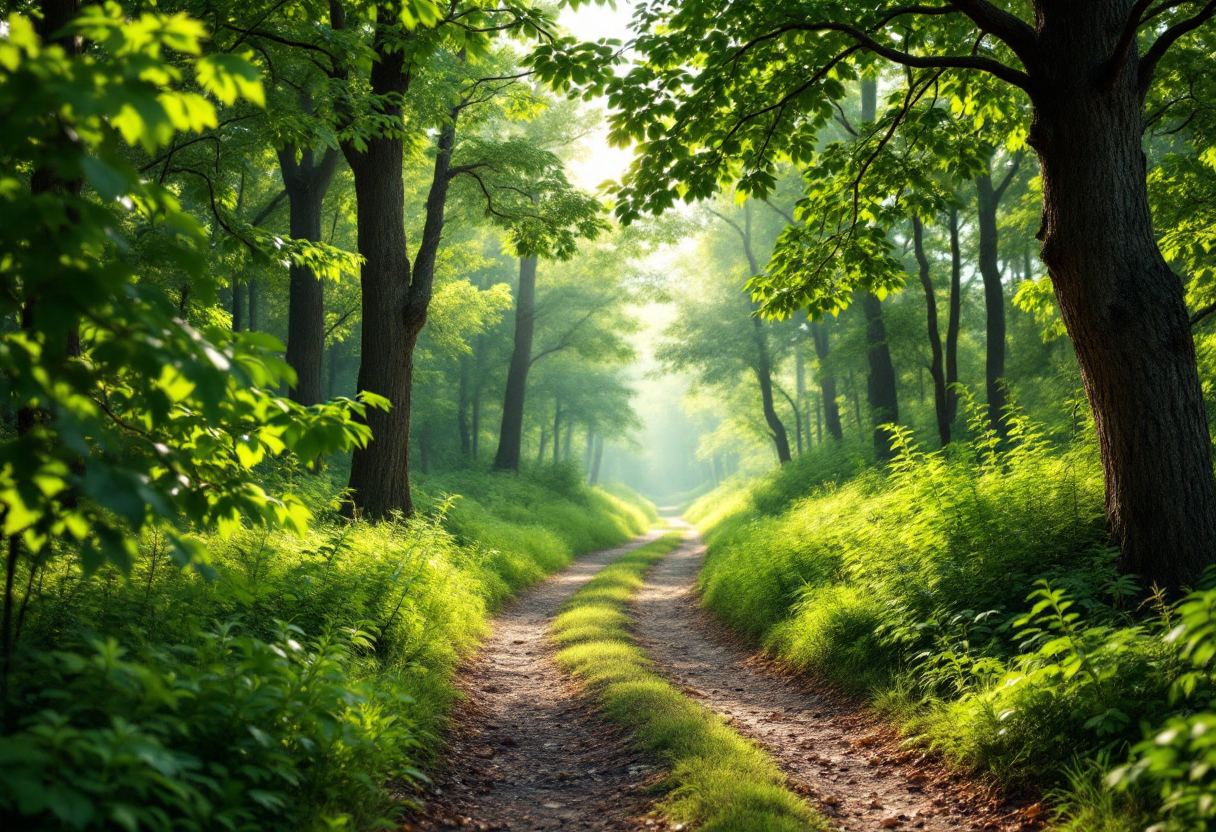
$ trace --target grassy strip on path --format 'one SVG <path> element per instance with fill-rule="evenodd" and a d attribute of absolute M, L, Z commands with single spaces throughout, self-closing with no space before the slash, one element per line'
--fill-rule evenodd
<path fill-rule="evenodd" d="M 764 751 L 729 728 L 721 717 L 703 708 L 654 671 L 652 661 L 631 635 L 627 604 L 643 586 L 646 572 L 682 542 L 682 534 L 676 531 L 619 558 L 598 574 L 566 604 L 553 624 L 553 637 L 560 648 L 558 665 L 585 685 L 609 720 L 632 730 L 640 748 L 668 769 L 660 811 L 676 822 L 693 824 L 706 832 L 797 832 L 826 829 L 826 823 L 802 799 L 784 787 L 785 778 Z"/>

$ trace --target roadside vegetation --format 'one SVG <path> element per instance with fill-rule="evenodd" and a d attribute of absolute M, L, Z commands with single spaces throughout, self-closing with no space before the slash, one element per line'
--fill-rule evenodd
<path fill-rule="evenodd" d="M 683 533 L 675 532 L 623 556 L 600 572 L 566 604 L 552 626 L 553 637 L 559 648 L 557 663 L 585 686 L 608 720 L 630 729 L 637 745 L 661 765 L 665 774 L 654 788 L 662 794 L 658 809 L 671 820 L 711 832 L 804 832 L 809 829 L 827 829 L 826 824 L 802 799 L 785 787 L 786 779 L 764 751 L 732 730 L 720 716 L 705 709 L 652 669 L 652 662 L 630 633 L 629 602 L 642 587 L 647 572 L 682 541 Z"/>
<path fill-rule="evenodd" d="M 514 475 L 456 474 L 419 483 L 420 515 L 375 524 L 341 519 L 332 478 L 307 476 L 279 486 L 301 492 L 318 519 L 306 535 L 245 528 L 226 538 L 200 537 L 212 557 L 201 568 L 185 571 L 172 562 L 164 536 L 148 533 L 127 573 L 109 565 L 90 578 L 82 577 L 76 558 L 63 557 L 28 577 L 33 588 L 20 612 L 19 647 L 5 718 L 20 727 L 0 739 L 0 808 L 22 828 L 273 829 L 367 828 L 394 808 L 386 783 L 418 780 L 438 750 L 446 713 L 455 696 L 450 679 L 458 661 L 478 644 L 490 614 L 513 594 L 567 564 L 574 555 L 623 543 L 652 525 L 654 508 L 635 497 L 628 501 L 582 484 L 581 473 L 567 467 Z"/>
<path fill-rule="evenodd" d="M 896 432 L 896 455 L 888 469 L 843 470 L 841 448 L 812 452 L 752 483 L 733 482 L 700 499 L 689 515 L 705 527 L 710 549 L 699 583 L 707 606 L 774 655 L 822 682 L 864 698 L 901 727 L 912 742 L 933 748 L 960 769 L 1011 785 L 1042 788 L 1059 812 L 1058 828 L 1081 830 L 1136 830 L 1160 821 L 1162 829 L 1199 830 L 1214 819 L 1211 728 L 1216 727 L 1212 660 L 1216 650 L 1216 591 L 1198 591 L 1180 601 L 1149 593 L 1116 569 L 1117 552 L 1106 545 L 1101 474 L 1092 433 L 1084 430 L 1066 444 L 1051 443 L 1025 416 L 1011 412 L 1008 444 L 989 431 L 983 410 L 971 406 L 973 439 L 926 454 L 905 430 Z"/>

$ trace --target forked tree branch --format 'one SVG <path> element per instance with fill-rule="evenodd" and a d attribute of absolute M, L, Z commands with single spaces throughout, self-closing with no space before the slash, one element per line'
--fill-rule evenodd
<path fill-rule="evenodd" d="M 1142 95 L 1146 93 L 1152 81 L 1156 66 L 1160 60 L 1174 43 L 1183 36 L 1193 31 L 1216 15 L 1216 0 L 1209 0 L 1198 13 L 1173 25 L 1158 37 L 1140 60 L 1139 69 L 1139 88 Z"/>

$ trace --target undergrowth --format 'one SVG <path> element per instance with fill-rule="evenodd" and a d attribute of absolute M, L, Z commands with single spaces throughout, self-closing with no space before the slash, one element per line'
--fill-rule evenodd
<path fill-rule="evenodd" d="M 6 701 L 0 751 L 0 820 L 5 829 L 276 830 L 371 827 L 391 809 L 386 780 L 417 780 L 437 749 L 437 737 L 454 694 L 449 680 L 456 664 L 482 637 L 488 615 L 514 593 L 569 563 L 574 555 L 619 544 L 650 527 L 653 509 L 636 497 L 625 499 L 585 486 L 566 472 L 543 471 L 519 476 L 467 473 L 423 482 L 416 519 L 372 523 L 344 521 L 336 510 L 339 493 L 324 476 L 288 475 L 287 489 L 304 495 L 319 518 L 305 537 L 246 528 L 225 539 L 204 539 L 212 558 L 203 569 L 185 571 L 174 563 L 164 539 L 149 535 L 128 578 L 111 569 L 86 579 L 69 554 L 19 579 L 30 588 Z"/>
<path fill-rule="evenodd" d="M 705 603 L 731 625 L 792 665 L 847 691 L 866 697 L 917 742 L 938 749 L 957 767 L 1011 784 L 1035 784 L 1051 792 L 1064 829 L 1201 829 L 1216 821 L 1216 718 L 1211 660 L 1216 652 L 1216 593 L 1198 593 L 1179 605 L 1151 596 L 1114 569 L 1115 553 L 1105 546 L 1101 475 L 1092 435 L 1083 433 L 1064 446 L 1047 441 L 1029 421 L 1014 412 L 1008 442 L 998 440 L 972 405 L 972 441 L 923 454 L 902 429 L 897 432 L 898 457 L 886 471 L 866 467 L 850 478 L 842 475 L 840 449 L 816 453 L 748 487 L 706 495 L 689 514 L 707 530 L 709 549 L 700 584 Z"/>
<path fill-rule="evenodd" d="M 565 605 L 553 626 L 553 638 L 561 649 L 556 661 L 589 689 L 608 719 L 631 729 L 641 750 L 660 761 L 668 773 L 661 786 L 667 793 L 659 805 L 664 814 L 678 822 L 689 823 L 706 832 L 795 832 L 827 828 L 804 801 L 783 787 L 785 778 L 761 749 L 738 735 L 717 716 L 686 697 L 681 691 L 651 670 L 651 661 L 631 635 L 626 606 L 643 585 L 645 573 L 680 543 L 681 534 L 675 532 L 623 556 L 599 573 Z"/>

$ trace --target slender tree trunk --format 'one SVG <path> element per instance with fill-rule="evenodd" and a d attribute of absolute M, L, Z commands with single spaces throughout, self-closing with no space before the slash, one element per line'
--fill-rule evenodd
<path fill-rule="evenodd" d="M 324 286 L 308 266 L 292 263 L 289 269 L 289 304 L 286 361 L 296 371 L 297 381 L 291 393 L 292 399 L 306 406 L 322 401 L 322 369 L 324 354 Z M 312 150 L 288 146 L 278 152 L 280 167 L 289 202 L 291 238 L 319 243 L 322 238 L 322 206 L 341 154 L 330 147 L 318 161 Z"/>
<path fill-rule="evenodd" d="M 931 277 L 930 266 L 924 250 L 923 239 L 923 227 L 919 218 L 914 216 L 912 220 L 915 257 L 918 264 L 920 281 L 925 294 L 927 313 L 927 329 L 931 355 L 930 372 L 933 382 L 935 411 L 941 447 L 948 445 L 951 439 L 951 429 L 946 396 L 946 385 L 943 364 L 943 352 L 939 329 L 935 291 Z"/>
<path fill-rule="evenodd" d="M 585 449 L 584 451 L 583 466 L 584 472 L 589 474 L 591 466 L 592 458 L 594 451 L 594 431 L 589 424 L 587 428 Z"/>
<path fill-rule="evenodd" d="M 997 217 L 1000 196 L 987 173 L 976 178 L 979 239 L 979 254 L 978 263 L 984 286 L 986 317 L 986 388 L 989 421 L 993 429 L 1003 438 L 1008 432 L 1006 414 L 1007 395 L 1005 385 L 1006 319 L 1004 305 L 1004 291 L 998 258 L 998 240 Z"/>
<path fill-rule="evenodd" d="M 868 400 L 874 427 L 873 441 L 880 461 L 892 458 L 893 450 L 889 432 L 880 426 L 899 421 L 895 373 L 887 341 L 881 301 L 873 292 L 865 292 L 862 305 L 867 323 L 866 336 L 869 375 L 867 383 Z M 874 122 L 876 114 L 876 79 L 863 77 L 860 84 L 861 100 L 861 121 Z"/>
<path fill-rule="evenodd" d="M 858 436 L 861 441 L 865 442 L 865 429 L 862 421 L 858 385 L 856 384 L 854 372 L 850 367 L 848 378 L 850 393 L 852 399 L 854 412 L 855 422 L 858 432 Z"/>
<path fill-rule="evenodd" d="M 773 439 L 777 457 L 780 464 L 788 463 L 791 459 L 787 430 L 776 412 L 774 400 L 770 358 L 766 336 L 761 319 L 757 316 L 753 320 L 756 342 L 759 355 L 756 373 L 761 392 L 764 417 Z"/>
<path fill-rule="evenodd" d="M 232 328 L 234 332 L 243 331 L 246 326 L 244 310 L 246 289 L 243 283 L 234 277 L 232 280 Z"/>
<path fill-rule="evenodd" d="M 592 464 L 590 478 L 590 485 L 598 485 L 603 457 L 604 445 L 604 441 L 603 437 L 597 435 L 596 439 L 595 448 Z"/>
<path fill-rule="evenodd" d="M 414 349 L 425 323 L 433 290 L 435 259 L 441 242 L 452 152 L 459 107 L 453 107 L 439 132 L 431 186 L 426 204 L 424 227 L 415 262 L 411 265 L 407 253 L 403 172 L 404 143 L 399 133 L 369 137 L 362 149 L 348 143 L 342 148 L 354 177 L 358 218 L 358 249 L 364 260 L 361 274 L 362 296 L 362 358 L 357 389 L 384 396 L 391 405 L 390 411 L 369 410 L 367 420 L 374 437 L 367 447 L 354 450 L 349 485 L 355 510 L 377 519 L 397 510 L 412 516 L 413 508 L 409 484 L 410 418 Z M 376 44 L 376 57 L 371 70 L 371 92 L 380 96 L 403 95 L 409 86 L 404 51 L 383 39 Z M 384 104 L 382 113 L 395 122 L 402 116 L 399 104 Z"/>
<path fill-rule="evenodd" d="M 481 405 L 481 389 L 480 385 L 476 385 L 474 391 L 471 408 L 471 457 L 474 462 L 479 461 L 480 439 Z"/>
<path fill-rule="evenodd" d="M 555 465 L 560 461 L 559 454 L 561 434 L 561 420 L 562 410 L 560 397 L 555 402 L 555 409 L 553 425 L 553 461 Z"/>
<path fill-rule="evenodd" d="M 867 382 L 867 392 L 874 432 L 873 439 L 879 460 L 890 460 L 894 454 L 890 432 L 882 426 L 899 421 L 899 416 L 895 376 L 882 315 L 881 301 L 872 293 L 866 292 L 862 304 L 867 323 L 866 334 L 869 371 Z"/>
<path fill-rule="evenodd" d="M 829 435 L 838 442 L 843 441 L 843 431 L 837 399 L 836 382 L 834 375 L 825 367 L 829 354 L 829 336 L 825 325 L 822 321 L 812 322 L 812 335 L 819 364 L 817 372 L 822 402 L 824 422 Z"/>
<path fill-rule="evenodd" d="M 958 210 L 951 207 L 949 218 L 951 265 L 951 272 L 945 355 L 945 376 L 947 403 L 947 421 L 952 425 L 956 418 L 959 398 L 956 386 L 958 382 L 958 371 L 957 356 L 961 314 L 961 252 L 959 240 Z"/>
<path fill-rule="evenodd" d="M 535 322 L 535 292 L 537 268 L 537 259 L 533 257 L 520 258 L 519 286 L 516 307 L 514 345 L 508 370 L 499 443 L 494 465 L 495 469 L 518 471 L 522 446 L 523 424 L 527 379 L 530 368 Z"/>
<path fill-rule="evenodd" d="M 565 436 L 563 442 L 563 456 L 568 463 L 572 458 L 572 448 L 574 424 L 573 418 L 567 418 L 565 428 Z"/>
<path fill-rule="evenodd" d="M 800 342 L 795 342 L 795 397 L 797 404 L 796 413 L 805 413 L 805 402 L 807 401 L 805 365 Z M 797 450 L 800 457 L 804 452 L 803 437 L 803 420 L 799 419 L 797 423 Z M 807 444 L 810 445 L 809 426 L 809 417 L 807 423 Z"/>
<path fill-rule="evenodd" d="M 1113 542 L 1121 548 L 1120 569 L 1175 592 L 1194 583 L 1216 554 L 1216 482 L 1213 477 L 1210 438 L 1182 282 L 1166 264 L 1155 241 L 1146 189 L 1139 60 L 1134 42 L 1114 81 L 1103 72 L 1127 15 L 1129 2 L 1055 3 L 1035 0 L 1041 53 L 1052 58 L 1042 62 L 1029 141 L 1039 155 L 1043 185 L 1042 257 L 1052 277 L 1063 320 L 1072 339 L 1095 421 L 1106 484 L 1106 510 Z"/>
<path fill-rule="evenodd" d="M 541 466 L 544 462 L 544 458 L 548 445 L 548 425 L 547 421 L 542 420 L 540 438 L 537 457 L 537 467 Z"/>
<path fill-rule="evenodd" d="M 468 356 L 462 356 L 459 360 L 459 372 L 457 414 L 457 428 L 460 440 L 462 458 L 467 462 L 472 460 L 472 437 L 469 419 L 470 397 L 470 360 Z"/>

